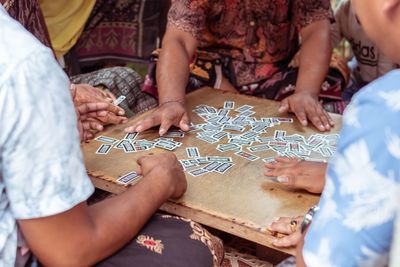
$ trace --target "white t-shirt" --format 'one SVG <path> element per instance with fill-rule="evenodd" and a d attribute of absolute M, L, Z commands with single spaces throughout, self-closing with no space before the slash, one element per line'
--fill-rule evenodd
<path fill-rule="evenodd" d="M 363 82 L 368 83 L 382 76 L 393 69 L 397 68 L 397 65 L 394 63 L 380 51 L 376 45 L 368 38 L 357 19 L 354 9 L 352 8 L 350 0 L 343 0 L 339 5 L 335 11 L 335 23 L 332 24 L 331 31 L 333 46 L 336 47 L 343 38 L 350 42 L 354 56 L 356 57 L 358 65 L 354 71 L 357 78 L 361 78 Z"/>
<path fill-rule="evenodd" d="M 17 248 L 17 219 L 29 219 L 49 216 L 63 212 L 86 200 L 93 193 L 93 186 L 87 176 L 82 160 L 76 121 L 76 115 L 68 88 L 69 82 L 67 77 L 59 67 L 51 51 L 45 47 L 18 23 L 10 18 L 0 4 L 0 266 L 14 266 Z"/>

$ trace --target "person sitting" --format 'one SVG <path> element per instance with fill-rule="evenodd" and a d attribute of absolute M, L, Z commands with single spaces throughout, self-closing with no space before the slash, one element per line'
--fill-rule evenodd
<path fill-rule="evenodd" d="M 329 29 L 332 16 L 329 0 L 309 1 L 303 0 L 274 2 L 249 0 L 241 1 L 204 1 L 174 0 L 169 11 L 167 30 L 162 43 L 162 47 L 156 69 L 157 87 L 151 74 L 145 82 L 144 91 L 159 95 L 159 108 L 149 117 L 128 128 L 127 131 L 142 131 L 160 124 L 160 134 L 165 133 L 172 124 L 188 131 L 189 117 L 184 105 L 185 92 L 204 86 L 208 86 L 276 100 L 282 100 L 280 112 L 293 112 L 304 126 L 309 119 L 319 131 L 330 130 L 334 123 L 323 109 L 318 98 L 322 86 L 326 95 L 329 90 L 340 92 L 341 76 L 330 75 L 326 81 L 331 55 L 331 47 Z M 298 50 L 301 42 L 300 67 L 295 69 L 289 67 L 289 63 Z M 194 63 L 188 67 L 194 57 Z"/>
<path fill-rule="evenodd" d="M 91 206 L 86 205 L 86 200 L 93 192 L 93 186 L 85 170 L 80 149 L 79 134 L 84 141 L 88 136 L 84 124 L 89 117 L 103 117 L 109 105 L 105 103 L 87 103 L 74 107 L 67 77 L 58 65 L 51 50 L 45 47 L 7 14 L 4 8 L 0 6 L 0 184 L 0 266 L 33 266 L 30 251 L 43 266 L 145 266 L 156 265 L 179 266 L 218 266 L 221 258 L 212 246 L 223 246 L 220 241 L 206 232 L 203 228 L 190 220 L 153 213 L 169 198 L 178 198 L 186 191 L 187 183 L 179 162 L 172 153 L 143 157 L 138 160 L 139 172 L 143 178 L 125 192 Z"/>
<path fill-rule="evenodd" d="M 349 0 L 342 0 L 338 5 L 334 12 L 335 18 L 335 22 L 331 27 L 331 31 L 333 47 L 337 47 L 340 42 L 344 40 L 348 41 L 350 44 L 352 53 L 354 56 L 354 61 L 351 62 L 351 70 L 350 82 L 343 91 L 343 100 L 349 102 L 354 94 L 361 88 L 392 70 L 398 68 L 398 65 L 387 57 L 366 34 L 361 25 Z"/>
<path fill-rule="evenodd" d="M 288 246 L 297 245 L 297 266 L 388 266 L 398 207 L 398 198 L 400 190 L 400 131 L 399 108 L 400 90 L 397 85 L 400 81 L 400 70 L 393 70 L 382 77 L 370 83 L 353 98 L 343 117 L 344 123 L 336 153 L 328 165 L 325 184 L 319 205 L 319 211 L 315 207 L 301 225 L 299 218 L 281 218 L 270 225 L 269 229 L 287 234 L 284 238 L 275 241 L 276 246 Z M 371 40 L 394 62 L 399 63 L 400 37 L 396 34 L 400 23 L 400 0 L 353 0 L 352 4 L 363 28 Z M 400 253 L 393 250 L 391 255 Z"/>

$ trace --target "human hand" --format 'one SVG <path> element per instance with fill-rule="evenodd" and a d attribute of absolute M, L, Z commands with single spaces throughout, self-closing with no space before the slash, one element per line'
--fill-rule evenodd
<path fill-rule="evenodd" d="M 106 116 L 108 112 L 107 110 L 109 106 L 108 103 L 99 102 L 101 103 L 88 103 L 80 105 L 75 107 L 75 109 L 77 116 L 77 123 L 78 129 L 80 136 L 80 141 L 83 142 L 93 138 L 95 133 L 99 131 L 103 130 L 103 126 L 99 123 L 95 121 L 89 120 L 92 118 L 99 118 Z"/>
<path fill-rule="evenodd" d="M 97 103 L 102 102 L 108 104 L 108 112 L 106 116 L 94 118 L 91 121 L 95 120 L 103 125 L 127 123 L 127 118 L 123 116 L 126 113 L 123 109 L 117 106 L 113 105 L 113 100 L 115 100 L 115 96 L 112 93 L 104 91 L 87 84 L 71 84 L 70 90 L 72 95 L 75 106 L 78 106 L 87 103 Z"/>
<path fill-rule="evenodd" d="M 312 94 L 304 92 L 295 92 L 294 94 L 282 100 L 281 104 L 278 111 L 281 113 L 289 112 L 293 112 L 303 126 L 308 126 L 308 121 L 309 119 L 317 129 L 321 131 L 329 131 L 334 125 L 333 121 L 327 112 L 323 109 L 322 105 L 318 101 L 318 97 Z"/>
<path fill-rule="evenodd" d="M 301 228 L 301 224 L 303 217 L 301 216 L 292 218 L 286 217 L 281 217 L 270 224 L 267 228 L 274 236 L 281 235 L 279 236 L 285 235 L 279 238 L 278 237 L 273 240 L 272 243 L 274 246 L 284 248 L 293 247 L 297 245 L 301 241 L 302 237 Z"/>
<path fill-rule="evenodd" d="M 160 136 L 164 135 L 172 125 L 178 127 L 184 131 L 188 131 L 190 127 L 190 119 L 188 114 L 183 104 L 179 102 L 175 101 L 173 102 L 167 102 L 159 106 L 154 112 L 132 126 L 125 129 L 126 132 L 142 132 L 146 130 L 155 126 L 160 125 L 159 132 Z"/>
<path fill-rule="evenodd" d="M 266 168 L 264 174 L 265 176 L 276 177 L 278 182 L 285 185 L 306 190 L 312 193 L 321 193 L 324 187 L 325 183 L 325 176 L 327 165 L 326 163 L 318 162 L 305 161 L 297 159 L 282 157 L 277 157 L 274 162 L 264 164 Z"/>
<path fill-rule="evenodd" d="M 182 196 L 185 192 L 187 188 L 187 182 L 181 165 L 178 161 L 174 153 L 170 152 L 158 154 L 155 155 L 142 157 L 137 160 L 139 167 L 137 171 L 140 174 L 145 178 L 150 175 L 155 183 L 158 184 L 154 187 L 162 190 L 167 190 L 167 194 L 168 198 L 178 198 Z"/>

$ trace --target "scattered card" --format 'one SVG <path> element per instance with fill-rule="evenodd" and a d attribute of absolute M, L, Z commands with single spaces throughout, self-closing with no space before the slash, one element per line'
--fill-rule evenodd
<path fill-rule="evenodd" d="M 102 155 L 108 154 L 112 147 L 112 145 L 110 144 L 102 144 L 98 149 L 96 152 L 96 154 L 104 154 Z"/>

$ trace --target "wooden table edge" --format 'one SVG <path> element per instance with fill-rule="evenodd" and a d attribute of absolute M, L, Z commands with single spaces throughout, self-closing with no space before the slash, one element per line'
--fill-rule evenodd
<path fill-rule="evenodd" d="M 263 246 L 292 255 L 295 255 L 295 248 L 286 249 L 278 248 L 272 245 L 273 237 L 265 232 L 246 225 L 246 223 L 237 221 L 233 223 L 233 219 L 225 218 L 196 209 L 187 207 L 171 201 L 166 201 L 160 208 L 160 210 L 179 216 L 190 219 L 199 223 L 242 238 Z M 116 194 L 124 192 L 127 188 L 110 181 L 104 180 L 100 180 L 98 177 L 89 175 L 95 187 Z"/>

